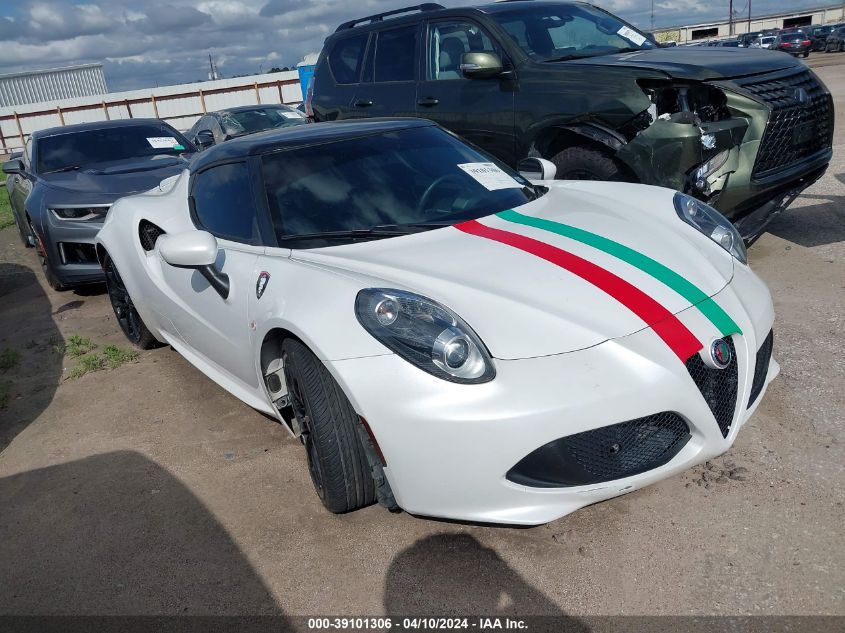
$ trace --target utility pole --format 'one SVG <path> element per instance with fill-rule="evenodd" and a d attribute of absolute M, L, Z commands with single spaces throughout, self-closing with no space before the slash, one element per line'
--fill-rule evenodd
<path fill-rule="evenodd" d="M 750 34 L 751 31 L 751 19 L 752 13 L 751 4 L 751 0 L 748 0 L 748 29 L 747 29 Z"/>
<path fill-rule="evenodd" d="M 651 0 L 651 14 L 650 18 L 651 22 L 651 30 L 653 33 L 654 29 L 654 0 Z M 845 2 L 845 0 L 842 1 Z"/>
<path fill-rule="evenodd" d="M 733 22 L 734 18 L 733 9 L 733 0 L 729 0 L 729 36 L 732 36 L 734 33 L 734 27 Z"/>

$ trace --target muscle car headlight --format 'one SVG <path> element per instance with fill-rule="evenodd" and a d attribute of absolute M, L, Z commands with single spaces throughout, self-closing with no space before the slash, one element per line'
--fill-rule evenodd
<path fill-rule="evenodd" d="M 685 222 L 707 236 L 744 264 L 747 263 L 747 254 L 745 245 L 741 237 L 730 221 L 715 209 L 703 202 L 691 196 L 677 192 L 674 197 L 674 205 L 679 217 Z"/>
<path fill-rule="evenodd" d="M 98 219 L 102 220 L 105 216 L 109 209 L 109 206 L 92 206 L 90 207 L 51 207 L 51 210 L 56 217 L 62 220 L 68 220 L 85 221 L 93 219 Z"/>
<path fill-rule="evenodd" d="M 474 331 L 458 316 L 447 308 L 428 298 L 402 290 L 379 288 L 370 288 L 359 291 L 355 305 L 356 316 L 363 327 L 373 336 L 387 347 L 406 360 L 424 371 L 448 381 L 467 384 L 483 383 L 495 378 L 495 370 L 486 348 Z"/>

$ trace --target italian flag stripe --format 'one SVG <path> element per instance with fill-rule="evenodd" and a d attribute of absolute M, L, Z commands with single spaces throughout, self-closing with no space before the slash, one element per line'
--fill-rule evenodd
<path fill-rule="evenodd" d="M 543 259 L 580 277 L 609 295 L 632 311 L 664 341 L 682 362 L 700 350 L 703 346 L 681 321 L 662 305 L 628 282 L 609 271 L 583 258 L 564 250 L 522 235 L 484 225 L 475 220 L 471 220 L 453 226 L 466 233 L 504 244 Z"/>
<path fill-rule="evenodd" d="M 593 247 L 630 264 L 655 278 L 685 298 L 693 305 L 725 336 L 741 332 L 740 328 L 717 303 L 699 288 L 679 274 L 657 261 L 629 247 L 594 233 L 566 224 L 525 215 L 513 210 L 507 210 L 496 214 L 501 218 L 510 222 L 540 229 L 563 236 Z"/>

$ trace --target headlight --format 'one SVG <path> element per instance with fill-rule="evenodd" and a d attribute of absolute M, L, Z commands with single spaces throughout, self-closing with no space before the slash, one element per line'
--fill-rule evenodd
<path fill-rule="evenodd" d="M 458 316 L 435 301 L 410 292 L 393 289 L 371 288 L 362 290 L 357 295 L 355 306 L 356 316 L 363 327 L 380 342 L 413 365 L 439 378 L 453 382 L 468 384 L 488 382 L 495 377 L 495 371 L 488 352 L 475 332 Z"/>
<path fill-rule="evenodd" d="M 747 254 L 744 242 L 735 227 L 718 211 L 705 203 L 691 196 L 677 192 L 674 197 L 674 203 L 678 216 L 685 222 L 707 236 L 744 264 L 747 263 Z"/>
<path fill-rule="evenodd" d="M 98 219 L 102 220 L 105 216 L 109 209 L 109 206 L 94 206 L 90 207 L 54 207 L 50 209 L 58 219 L 65 220 L 85 221 L 93 219 Z"/>

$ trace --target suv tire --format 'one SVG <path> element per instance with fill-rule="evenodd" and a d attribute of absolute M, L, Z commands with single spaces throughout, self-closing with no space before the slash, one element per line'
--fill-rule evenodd
<path fill-rule="evenodd" d="M 567 148 L 550 158 L 557 168 L 556 178 L 566 180 L 631 181 L 618 161 L 598 150 L 575 146 Z"/>

